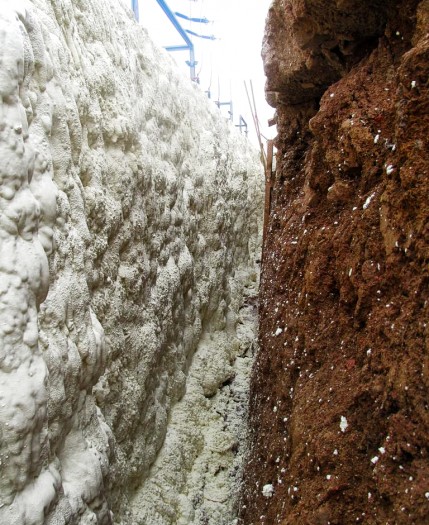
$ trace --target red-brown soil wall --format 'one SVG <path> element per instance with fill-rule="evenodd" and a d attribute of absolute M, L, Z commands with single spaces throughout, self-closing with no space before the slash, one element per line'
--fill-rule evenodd
<path fill-rule="evenodd" d="M 429 521 L 429 40 L 429 2 L 408 1 L 316 0 L 274 0 L 268 18 L 263 51 L 267 76 L 267 98 L 277 111 L 277 164 L 268 234 L 265 243 L 260 298 L 260 351 L 254 368 L 251 393 L 251 451 L 245 473 L 240 515 L 241 525 L 272 524 L 293 525 L 404 524 L 427 525 Z"/>

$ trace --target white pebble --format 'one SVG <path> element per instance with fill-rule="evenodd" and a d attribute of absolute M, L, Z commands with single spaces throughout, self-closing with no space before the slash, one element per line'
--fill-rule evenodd
<path fill-rule="evenodd" d="M 271 498 L 273 496 L 274 492 L 274 488 L 272 484 L 267 484 L 262 487 L 262 492 L 263 496 L 267 498 Z"/>

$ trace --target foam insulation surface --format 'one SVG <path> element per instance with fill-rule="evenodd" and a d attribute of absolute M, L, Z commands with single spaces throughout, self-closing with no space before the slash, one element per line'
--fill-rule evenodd
<path fill-rule="evenodd" d="M 245 298 L 255 294 L 263 180 L 257 154 L 195 86 L 181 76 L 166 53 L 155 48 L 127 10 L 117 0 L 0 0 L 0 523 L 11 525 L 122 524 L 231 524 L 235 518 L 234 501 L 244 450 L 248 379 L 254 344 L 254 307 Z"/>

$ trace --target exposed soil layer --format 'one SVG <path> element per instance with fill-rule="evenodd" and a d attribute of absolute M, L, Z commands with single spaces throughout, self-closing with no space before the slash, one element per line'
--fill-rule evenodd
<path fill-rule="evenodd" d="M 289 525 L 406 524 L 429 524 L 429 272 L 429 35 L 429 1 L 380 2 L 275 0 L 270 10 L 264 46 L 268 99 L 277 109 L 277 166 L 261 284 L 260 309 L 260 350 L 253 373 L 251 396 L 252 450 L 245 473 L 240 520 L 243 525 L 264 523 Z"/>

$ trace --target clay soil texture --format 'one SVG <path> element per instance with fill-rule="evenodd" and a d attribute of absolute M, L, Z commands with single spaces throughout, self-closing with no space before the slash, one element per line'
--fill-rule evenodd
<path fill-rule="evenodd" d="M 239 523 L 243 525 L 270 524 L 294 525 L 403 524 L 427 525 L 429 521 L 429 89 L 429 1 L 385 2 L 365 2 L 369 23 L 358 9 L 361 2 L 274 1 L 270 10 L 264 47 L 268 98 L 277 109 L 277 160 L 268 233 L 265 243 L 260 296 L 260 349 L 254 369 L 251 391 L 251 449 L 244 478 Z M 288 60 L 292 69 L 284 71 Z"/>

